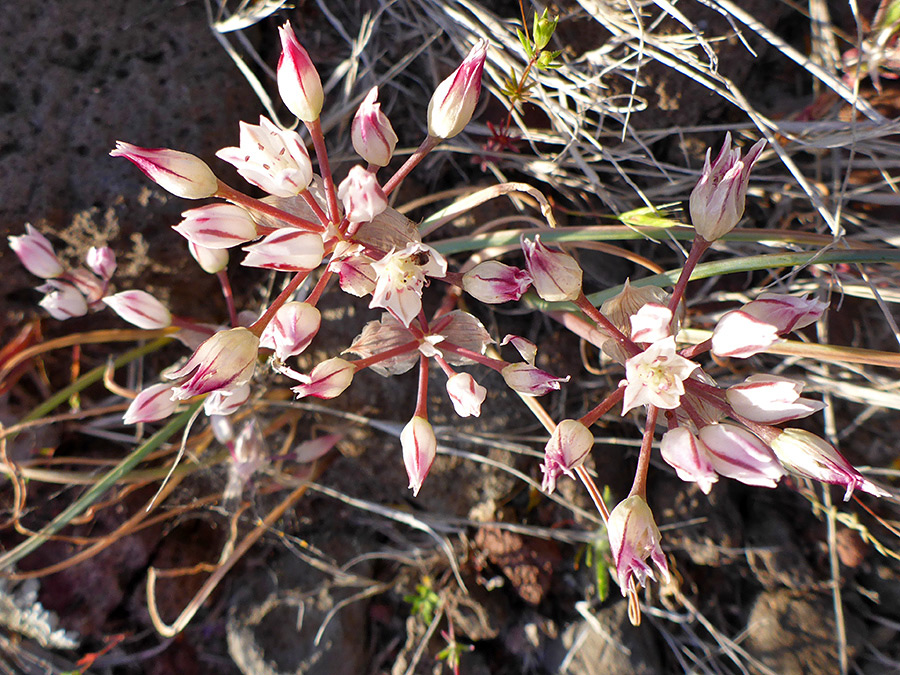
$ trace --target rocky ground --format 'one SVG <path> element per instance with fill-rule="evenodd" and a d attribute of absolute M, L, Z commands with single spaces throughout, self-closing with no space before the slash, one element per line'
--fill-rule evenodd
<path fill-rule="evenodd" d="M 886 673 L 896 664 L 900 575 L 893 537 L 853 504 L 847 507 L 886 544 L 863 540 L 850 519 L 830 531 L 826 519 L 811 508 L 805 486 L 793 482 L 769 492 L 721 481 L 708 497 L 657 466 L 650 501 L 662 529 L 675 581 L 649 594 L 643 626 L 631 627 L 617 587 L 587 558 L 604 554 L 592 537 L 596 522 L 588 496 L 568 480 L 559 489 L 574 510 L 551 501 L 500 465 L 537 479 L 541 428 L 514 397 L 495 385 L 480 421 L 460 425 L 445 402 L 435 399 L 434 423 L 446 425 L 449 454 L 440 457 L 419 499 L 409 498 L 395 434 L 414 402 L 414 376 L 389 380 L 367 373 L 333 408 L 381 421 L 381 427 L 347 422 L 329 409 L 308 411 L 303 424 L 347 434 L 318 479 L 328 491 L 312 491 L 243 557 L 181 635 L 164 639 L 153 631 L 145 599 L 146 571 L 214 562 L 228 534 L 229 505 L 207 506 L 126 537 L 83 563 L 32 582 L 1 582 L 0 595 L 0 666 L 13 673 L 65 672 L 84 656 L 99 654 L 90 673 L 329 674 L 450 672 L 437 658 L 449 620 L 459 640 L 475 648 L 462 654 L 461 673 L 757 673 L 832 675 L 846 658 L 862 674 Z M 195 268 L 181 239 L 170 232 L 185 204 L 160 192 L 126 162 L 107 157 L 116 140 L 188 150 L 213 163 L 215 150 L 235 143 L 238 120 L 255 120 L 262 107 L 208 28 L 205 7 L 196 0 L 54 0 L 18 3 L 0 15 L 0 232 L 15 235 L 30 221 L 70 260 L 81 259 L 89 246 L 108 242 L 119 254 L 118 285 L 151 289 L 176 312 L 215 322 L 225 317 L 215 281 Z M 802 110 L 811 93 L 801 74 L 759 42 L 754 60 L 736 38 L 717 44 L 721 68 L 774 116 Z M 734 122 L 742 114 L 671 70 L 651 62 L 641 83 L 649 107 L 632 121 L 640 129 Z M 576 413 L 596 403 L 618 375 L 584 373 L 577 339 L 539 318 L 484 314 L 489 329 L 501 319 L 544 346 L 548 370 L 577 374 L 566 394 L 547 402 L 548 410 Z M 38 313 L 33 281 L 4 245 L 0 249 L 0 341 L 7 343 Z M 12 423 L 50 392 L 65 385 L 72 355 L 51 357 L 0 397 L 0 421 Z M 324 73 L 346 56 L 346 48 L 321 6 L 306 0 L 287 12 Z M 54 446 L 59 456 L 115 456 L 120 447 L 61 423 L 45 431 L 22 434 L 10 454 Z M 627 490 L 636 452 L 615 439 L 638 438 L 633 424 L 612 421 L 592 461 L 615 496 Z M 844 448 L 853 461 L 885 466 L 896 460 L 896 415 L 877 410 Z M 469 182 L 489 185 L 493 179 L 467 160 L 446 161 L 408 183 L 404 200 Z M 802 21 L 785 5 L 753 1 L 744 7 L 802 50 Z M 202 582 L 205 573 L 160 581 L 159 610 L 166 621 L 175 618 Z M 38 600 L 80 646 L 53 649 L 23 626 Z M 570 5 L 559 34 L 576 54 L 595 48 L 605 37 Z M 155 486 L 123 495 L 115 508 L 103 510 L 79 537 L 110 531 L 151 496 Z M 179 485 L 172 503 L 183 504 L 223 489 L 225 471 L 214 467 Z M 34 487 L 30 527 L 50 519 L 74 489 Z M 249 502 L 239 527 L 252 527 L 283 495 L 266 493 L 263 479 L 244 495 Z M 113 316 L 97 315 L 61 324 L 44 318 L 44 337 L 121 325 Z M 332 306 L 338 329 L 322 338 L 345 345 L 372 315 Z M 55 541 L 25 561 L 22 570 L 40 569 L 78 551 L 78 541 Z M 249 306 L 261 301 L 261 276 L 233 266 L 238 299 Z M 265 60 L 275 62 L 274 19 L 244 32 Z M 410 610 L 409 595 L 435 593 L 438 630 Z M 849 300 L 838 335 L 857 336 L 869 317 Z M 680 163 L 685 149 L 663 142 L 654 149 L 660 159 Z M 84 371 L 105 361 L 105 350 L 89 346 L 82 353 Z M 849 425 L 859 410 L 840 402 L 837 423 Z M 610 260 L 598 258 L 593 284 L 611 273 Z M 12 508 L 11 488 L 0 487 L 4 521 Z M 499 16 L 516 17 L 516 3 L 494 2 Z M 712 15 L 705 27 L 725 33 L 728 22 Z M 405 142 L 414 143 L 422 122 L 410 121 Z M 342 16 L 349 34 L 358 31 L 360 16 Z M 4 549 L 20 539 L 7 527 L 0 535 Z M 410 517 L 432 528 L 433 537 L 408 525 Z M 612 79 L 611 94 L 628 91 L 627 81 Z M 834 22 L 848 21 L 849 8 L 834 8 Z M 85 394 L 85 404 L 103 399 L 100 389 Z M 840 591 L 841 612 L 835 614 L 833 580 Z M 752 212 L 763 225 L 770 213 Z"/>

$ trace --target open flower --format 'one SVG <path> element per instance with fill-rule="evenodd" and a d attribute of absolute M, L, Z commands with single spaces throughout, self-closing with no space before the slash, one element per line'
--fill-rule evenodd
<path fill-rule="evenodd" d="M 185 365 L 173 372 L 167 374 L 166 377 L 173 380 L 190 375 L 189 379 L 173 390 L 172 396 L 173 400 L 183 400 L 218 390 L 233 390 L 249 381 L 254 371 L 258 354 L 259 338 L 245 328 L 240 327 L 218 332 L 201 344 Z"/>
<path fill-rule="evenodd" d="M 648 557 L 656 565 L 663 579 L 668 582 L 670 576 L 665 555 L 660 547 L 661 535 L 654 521 L 652 513 L 646 501 L 638 495 L 632 495 L 616 506 L 610 514 L 607 527 L 613 560 L 616 566 L 618 582 L 624 597 L 632 584 L 633 576 L 641 585 L 645 585 L 647 577 L 655 579 L 652 567 L 647 562 Z"/>
<path fill-rule="evenodd" d="M 260 124 L 256 126 L 240 121 L 240 147 L 225 147 L 216 153 L 218 157 L 233 165 L 244 179 L 268 193 L 278 197 L 292 197 L 307 189 L 312 181 L 313 174 L 311 161 L 301 138 L 296 132 L 280 128 L 264 116 L 260 116 Z"/>
<path fill-rule="evenodd" d="M 400 251 L 392 250 L 380 260 L 372 263 L 376 278 L 376 285 L 369 308 L 381 307 L 391 312 L 406 326 L 416 317 L 421 309 L 421 293 L 427 277 L 444 277 L 447 270 L 447 262 L 439 253 L 429 246 L 413 242 Z"/>
<path fill-rule="evenodd" d="M 645 350 L 626 361 L 626 378 L 627 384 L 624 394 L 622 415 L 640 405 L 651 405 L 665 409 L 674 409 L 679 406 L 680 400 L 685 391 L 683 383 L 699 365 L 675 353 L 675 338 L 670 336 L 653 344 Z"/>

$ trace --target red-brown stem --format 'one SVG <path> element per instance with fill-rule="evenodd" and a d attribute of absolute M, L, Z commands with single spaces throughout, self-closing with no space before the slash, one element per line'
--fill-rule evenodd
<path fill-rule="evenodd" d="M 601 417 L 614 407 L 624 397 L 624 387 L 619 387 L 611 393 L 598 405 L 592 410 L 579 419 L 580 422 L 589 428 Z"/>
<path fill-rule="evenodd" d="M 683 266 L 678 280 L 674 289 L 667 308 L 672 312 L 672 321 L 674 326 L 676 310 L 680 301 L 683 297 L 687 284 L 694 269 L 701 258 L 711 244 L 697 234 L 695 234 L 689 254 Z"/>
<path fill-rule="evenodd" d="M 420 354 L 420 363 L 418 383 L 418 388 L 417 403 L 414 416 L 420 417 L 427 420 L 428 416 L 427 411 L 427 399 L 429 360 L 424 354 Z"/>
<path fill-rule="evenodd" d="M 575 471 L 587 489 L 597 509 L 600 513 L 605 524 L 608 520 L 609 516 L 609 511 L 604 501 L 600 492 L 587 470 L 583 465 L 579 465 Z"/>
<path fill-rule="evenodd" d="M 712 340 L 711 338 L 704 341 L 686 348 L 680 351 L 679 354 L 685 358 L 692 359 L 701 354 L 711 349 L 712 345 Z"/>
<path fill-rule="evenodd" d="M 355 367 L 355 373 L 372 365 L 416 350 L 419 344 L 418 340 L 413 340 L 398 346 L 370 356 L 352 362 Z"/>
<path fill-rule="evenodd" d="M 219 270 L 216 274 L 221 286 L 228 310 L 230 320 L 232 327 L 238 327 L 238 320 L 232 289 L 227 274 L 225 270 Z"/>
<path fill-rule="evenodd" d="M 275 299 L 266 310 L 262 317 L 249 327 L 250 331 L 259 337 L 278 309 L 280 309 L 288 299 L 307 277 L 311 270 L 304 270 L 296 273 L 292 279 L 282 292 Z"/>
<path fill-rule="evenodd" d="M 639 495 L 642 499 L 646 499 L 646 488 L 647 476 L 649 469 L 652 444 L 655 432 L 655 427 L 659 409 L 656 406 L 648 405 L 646 422 L 636 471 L 633 485 L 628 496 Z"/>
<path fill-rule="evenodd" d="M 492 369 L 499 372 L 510 364 L 504 361 L 487 357 L 471 350 L 460 347 L 447 341 L 443 341 L 435 345 L 439 351 L 448 351 L 458 355 L 463 356 Z"/>
<path fill-rule="evenodd" d="M 219 181 L 217 191 L 214 196 L 218 197 L 249 210 L 264 214 L 298 228 L 309 231 L 319 233 L 324 232 L 324 226 L 286 212 L 278 208 L 244 194 Z"/>
<path fill-rule="evenodd" d="M 304 302 L 314 307 L 315 307 L 322 295 L 334 273 L 326 269 L 321 276 L 313 290 Z"/>
<path fill-rule="evenodd" d="M 441 139 L 429 135 L 417 149 L 388 181 L 384 186 L 383 190 L 385 195 L 389 195 L 427 154 L 437 146 Z"/>
<path fill-rule="evenodd" d="M 642 351 L 637 345 L 626 336 L 604 315 L 595 307 L 590 302 L 583 292 L 574 302 L 583 313 L 607 333 L 632 356 L 637 354 Z"/>
<path fill-rule="evenodd" d="M 308 189 L 300 193 L 300 195 L 311 209 L 312 209 L 318 219 L 323 226 L 327 226 L 330 223 L 327 215 L 318 202 Z"/>
<path fill-rule="evenodd" d="M 339 219 L 336 193 L 333 179 L 328 159 L 326 146 L 320 120 L 317 118 L 314 122 L 305 122 L 313 142 L 317 158 L 325 189 L 328 208 L 328 216 L 330 221 L 336 225 Z"/>

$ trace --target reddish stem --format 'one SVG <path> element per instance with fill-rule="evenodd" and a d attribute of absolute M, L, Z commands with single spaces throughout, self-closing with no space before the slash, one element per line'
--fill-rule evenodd
<path fill-rule="evenodd" d="M 238 320 L 232 289 L 227 274 L 224 270 L 220 270 L 216 275 L 220 283 L 227 306 L 232 327 L 238 327 Z"/>
<path fill-rule="evenodd" d="M 244 194 L 219 181 L 216 196 L 249 210 L 264 214 L 300 229 L 318 233 L 324 232 L 324 226 L 299 217 Z"/>
<path fill-rule="evenodd" d="M 436 347 L 439 351 L 447 351 L 465 357 L 494 370 L 500 372 L 510 364 L 504 361 L 487 357 L 471 350 L 460 347 L 445 340 L 437 344 Z"/>
<path fill-rule="evenodd" d="M 372 365 L 416 350 L 419 344 L 418 340 L 413 340 L 380 353 L 361 359 L 352 362 L 358 372 Z"/>
<path fill-rule="evenodd" d="M 334 273 L 326 269 L 321 276 L 313 290 L 304 302 L 314 307 L 315 307 L 322 295 Z"/>
<path fill-rule="evenodd" d="M 646 484 L 649 467 L 652 444 L 655 432 L 655 427 L 659 409 L 656 406 L 648 405 L 646 423 L 642 440 L 638 462 L 633 485 L 629 494 L 629 496 L 637 495 L 646 500 Z"/>
<path fill-rule="evenodd" d="M 680 351 L 679 354 L 685 358 L 692 359 L 701 354 L 710 350 L 712 346 L 712 340 L 711 338 L 704 341 L 686 348 Z"/>
<path fill-rule="evenodd" d="M 310 191 L 308 189 L 303 191 L 300 195 L 311 209 L 312 209 L 318 219 L 323 226 L 327 226 L 330 223 L 327 215 Z"/>
<path fill-rule="evenodd" d="M 389 195 L 427 154 L 437 146 L 441 139 L 432 136 L 428 136 L 417 149 L 388 181 L 384 186 L 383 190 L 385 195 Z"/>
<path fill-rule="evenodd" d="M 612 409 L 624 396 L 625 387 L 619 387 L 611 393 L 599 404 L 589 412 L 579 419 L 580 422 L 589 428 L 601 417 Z"/>
<path fill-rule="evenodd" d="M 683 266 L 678 280 L 674 289 L 667 308 L 672 312 L 672 325 L 674 326 L 676 309 L 683 296 L 692 273 L 697 264 L 711 244 L 697 234 L 695 234 L 689 254 Z"/>
<path fill-rule="evenodd" d="M 338 209 L 336 193 L 328 159 L 326 146 L 320 120 L 318 118 L 314 121 L 305 123 L 313 142 L 317 158 L 325 189 L 328 207 L 328 215 L 331 222 L 337 224 L 338 220 Z"/>
<path fill-rule="evenodd" d="M 311 270 L 304 270 L 296 273 L 289 283 L 270 305 L 262 316 L 248 329 L 258 337 L 262 332 L 273 317 L 277 310 L 281 308 L 288 299 L 307 277 Z"/>
<path fill-rule="evenodd" d="M 418 383 L 418 388 L 417 403 L 414 416 L 420 417 L 427 420 L 428 416 L 427 411 L 427 396 L 428 384 L 429 362 L 428 358 L 424 354 L 420 354 L 420 363 Z"/>
<path fill-rule="evenodd" d="M 643 351 L 621 331 L 604 315 L 595 307 L 590 302 L 583 292 L 574 302 L 585 315 L 592 320 L 609 335 L 632 356 Z"/>

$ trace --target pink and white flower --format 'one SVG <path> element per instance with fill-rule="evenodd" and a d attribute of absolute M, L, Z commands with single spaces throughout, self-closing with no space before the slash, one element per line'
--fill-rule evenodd
<path fill-rule="evenodd" d="M 230 204 L 218 203 L 186 211 L 181 214 L 184 220 L 173 229 L 190 241 L 205 248 L 217 249 L 232 247 L 257 238 L 257 230 L 255 222 L 243 208 Z"/>
<path fill-rule="evenodd" d="M 409 479 L 409 487 L 416 497 L 428 473 L 436 455 L 437 441 L 431 424 L 424 418 L 420 416 L 414 416 L 402 431 L 400 437 L 403 459 Z"/>
<path fill-rule="evenodd" d="M 682 480 L 688 482 L 696 482 L 700 488 L 705 494 L 709 494 L 713 483 L 718 482 L 718 476 L 710 460 L 708 448 L 690 431 L 684 427 L 677 427 L 668 431 L 662 438 L 660 448 L 663 459 L 674 468 L 678 477 Z"/>
<path fill-rule="evenodd" d="M 278 309 L 272 319 L 263 331 L 260 337 L 260 347 L 273 349 L 277 360 L 283 361 L 290 357 L 302 353 L 309 345 L 319 330 L 321 319 L 321 313 L 313 306 L 304 302 L 288 302 Z"/>
<path fill-rule="evenodd" d="M 519 300 L 531 285 L 531 276 L 524 270 L 506 265 L 498 261 L 490 260 L 478 264 L 463 275 L 462 284 L 464 290 L 478 300 L 487 304 L 496 304 Z"/>
<path fill-rule="evenodd" d="M 483 67 L 486 59 L 488 42 L 480 39 L 472 48 L 459 67 L 437 87 L 429 103 L 427 114 L 428 132 L 430 136 L 443 139 L 449 139 L 460 133 L 472 118 L 480 93 Z"/>
<path fill-rule="evenodd" d="M 682 396 L 685 392 L 683 383 L 699 365 L 681 356 L 676 353 L 674 337 L 670 336 L 662 340 L 656 342 L 642 352 L 626 360 L 626 378 L 627 384 L 624 394 L 622 414 L 641 405 L 652 405 L 664 409 L 674 409 L 678 407 Z"/>
<path fill-rule="evenodd" d="M 700 180 L 692 192 L 690 198 L 690 211 L 692 223 L 697 233 L 708 242 L 713 242 L 734 228 L 740 220 L 744 212 L 750 172 L 766 144 L 765 140 L 758 141 L 750 150 L 745 158 L 741 159 L 741 152 L 739 148 L 731 149 L 731 136 L 729 132 L 715 161 L 710 163 L 711 149 L 707 150 L 706 157 Z"/>
<path fill-rule="evenodd" d="M 86 263 L 93 273 L 97 275 L 105 281 L 109 281 L 117 268 L 115 252 L 108 246 L 98 247 L 90 247 L 86 256 Z"/>
<path fill-rule="evenodd" d="M 8 236 L 9 245 L 25 268 L 32 274 L 44 279 L 50 279 L 60 276 L 64 270 L 51 245 L 50 241 L 45 237 L 30 224 L 26 224 L 26 234 L 17 236 Z"/>
<path fill-rule="evenodd" d="M 456 373 L 448 378 L 446 385 L 447 392 L 456 413 L 461 417 L 479 417 L 481 413 L 481 407 L 486 397 L 487 392 L 486 388 L 478 384 L 469 373 Z"/>
<path fill-rule="evenodd" d="M 728 402 L 737 414 L 754 422 L 771 425 L 808 416 L 824 408 L 825 403 L 799 396 L 803 388 L 803 383 L 787 378 L 777 376 L 757 374 L 749 377 L 742 383 L 728 388 L 725 393 Z"/>
<path fill-rule="evenodd" d="M 535 290 L 541 298 L 549 302 L 576 300 L 581 294 L 583 272 L 576 260 L 566 253 L 546 247 L 540 240 L 540 235 L 535 235 L 534 239 L 526 239 L 523 234 L 521 244 L 526 261 L 526 265 Z"/>
<path fill-rule="evenodd" d="M 124 414 L 123 419 L 124 424 L 133 424 L 157 421 L 170 416 L 175 410 L 178 402 L 172 399 L 173 384 L 160 383 L 149 386 L 137 394 Z"/>
<path fill-rule="evenodd" d="M 371 263 L 376 276 L 376 285 L 369 308 L 381 307 L 393 313 L 406 327 L 421 312 L 421 295 L 427 277 L 441 278 L 446 275 L 447 262 L 439 253 L 429 246 L 415 242 L 409 244 L 401 251 L 392 250 L 380 260 Z"/>
<path fill-rule="evenodd" d="M 102 298 L 102 301 L 124 320 L 143 329 L 150 330 L 164 328 L 172 324 L 172 316 L 168 309 L 158 300 L 146 291 L 138 290 L 129 290 Z"/>
<path fill-rule="evenodd" d="M 558 478 L 564 474 L 574 479 L 574 469 L 581 465 L 593 447 L 594 438 L 589 429 L 581 422 L 577 420 L 567 419 L 559 423 L 545 446 L 544 453 L 544 461 L 540 468 L 543 473 L 542 490 L 551 494 L 555 489 Z"/>
<path fill-rule="evenodd" d="M 387 198 L 377 180 L 376 176 L 361 166 L 357 165 L 350 169 L 348 176 L 338 185 L 338 197 L 342 202 L 347 219 L 352 226 L 371 221 L 387 208 Z M 351 230 L 347 231 L 352 234 Z"/>
<path fill-rule="evenodd" d="M 396 135 L 388 119 L 381 110 L 381 104 L 377 102 L 378 88 L 374 86 L 366 96 L 356 113 L 351 125 L 351 141 L 356 152 L 368 163 L 377 166 L 386 166 L 390 161 L 398 140 Z"/>
<path fill-rule="evenodd" d="M 54 279 L 51 279 L 36 289 L 46 295 L 37 303 L 43 308 L 55 319 L 64 320 L 85 315 L 88 311 L 88 304 L 83 294 L 72 284 Z"/>
<path fill-rule="evenodd" d="M 217 152 L 216 156 L 233 165 L 244 179 L 272 195 L 285 198 L 295 196 L 308 188 L 313 178 L 312 164 L 302 139 L 296 132 L 280 128 L 264 116 L 260 116 L 260 124 L 256 126 L 240 121 L 240 146 L 223 148 Z"/>
<path fill-rule="evenodd" d="M 232 391 L 248 382 L 254 373 L 258 354 L 259 339 L 246 328 L 239 327 L 228 330 L 220 331 L 201 344 L 183 367 L 166 374 L 167 379 L 174 380 L 190 375 L 189 379 L 173 389 L 172 396 L 173 400 L 182 400 L 219 390 Z"/>
<path fill-rule="evenodd" d="M 213 196 L 218 188 L 218 180 L 207 164 L 194 155 L 165 148 L 155 149 L 143 148 L 117 140 L 115 149 L 109 153 L 114 157 L 124 157 L 133 163 L 158 185 L 176 196 L 188 199 L 201 199 Z"/>
<path fill-rule="evenodd" d="M 630 336 L 633 341 L 639 343 L 654 343 L 671 336 L 672 312 L 665 306 L 654 303 L 646 303 L 634 314 L 630 318 L 631 327 Z"/>
<path fill-rule="evenodd" d="M 528 363 L 514 363 L 503 368 L 500 373 L 508 386 L 515 391 L 528 396 L 541 396 L 555 390 L 559 390 L 561 385 L 569 380 L 569 376 L 562 378 L 556 377 Z"/>
<path fill-rule="evenodd" d="M 321 263 L 324 253 L 322 237 L 314 233 L 288 227 L 279 229 L 271 233 L 259 242 L 243 248 L 248 253 L 240 265 L 244 266 L 282 271 L 294 271 L 315 269 Z"/>
<path fill-rule="evenodd" d="M 769 442 L 779 461 L 791 472 L 826 483 L 844 486 L 846 490 L 844 500 L 849 500 L 854 490 L 858 489 L 878 497 L 891 496 L 891 494 L 867 480 L 827 441 L 805 430 L 788 428 Z"/>
<path fill-rule="evenodd" d="M 188 248 L 191 255 L 205 272 L 209 274 L 216 274 L 227 267 L 229 260 L 229 254 L 227 249 L 209 248 L 199 245 L 192 241 L 188 241 Z"/>
<path fill-rule="evenodd" d="M 319 76 L 307 52 L 300 44 L 289 22 L 287 22 L 279 28 L 282 50 L 277 67 L 277 83 L 280 95 L 288 109 L 303 122 L 310 123 L 319 119 L 324 100 L 324 94 Z"/>
<path fill-rule="evenodd" d="M 251 388 L 249 384 L 245 384 L 230 390 L 220 390 L 214 391 L 208 395 L 204 402 L 204 414 L 209 417 L 218 416 L 226 416 L 231 415 L 235 412 L 248 401 L 251 393 Z"/>
<path fill-rule="evenodd" d="M 637 495 L 632 495 L 616 506 L 610 514 L 607 524 L 607 529 L 613 560 L 616 566 L 617 578 L 624 597 L 633 586 L 633 578 L 642 585 L 646 585 L 646 578 L 656 579 L 652 568 L 647 562 L 648 558 L 655 564 L 663 580 L 668 581 L 670 576 L 665 555 L 661 548 L 661 536 L 650 509 L 645 500 Z"/>
<path fill-rule="evenodd" d="M 775 455 L 768 445 L 744 428 L 732 424 L 722 423 L 703 426 L 699 432 L 699 438 L 708 451 L 708 458 L 717 473 L 749 485 L 774 488 L 785 472 Z"/>
<path fill-rule="evenodd" d="M 297 398 L 302 398 L 308 396 L 324 399 L 330 399 L 339 396 L 351 384 L 356 368 L 353 363 L 340 358 L 335 357 L 322 362 L 315 366 L 308 376 L 288 369 L 281 369 L 281 371 L 302 383 L 291 388 Z"/>

